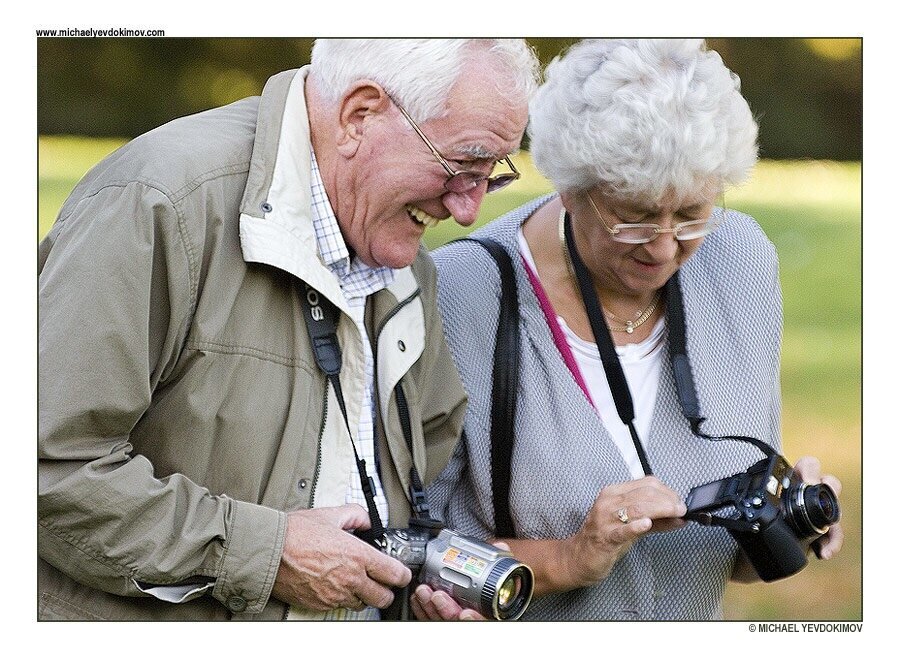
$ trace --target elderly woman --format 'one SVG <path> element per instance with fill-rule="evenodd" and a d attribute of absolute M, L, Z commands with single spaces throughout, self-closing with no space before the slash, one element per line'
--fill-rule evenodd
<path fill-rule="evenodd" d="M 491 415 L 492 367 L 500 281 L 497 265 L 482 247 L 463 241 L 437 251 L 441 308 L 451 349 L 470 397 L 464 437 L 451 464 L 430 488 L 433 508 L 458 532 L 502 541 L 535 570 L 535 598 L 525 618 L 558 620 L 713 619 L 722 617 L 721 601 L 727 580 L 756 577 L 727 530 L 684 521 L 686 496 L 692 487 L 740 472 L 762 457 L 758 448 L 743 441 L 714 441 L 702 436 L 749 435 L 780 451 L 779 361 L 782 315 L 776 251 L 752 218 L 721 207 L 724 188 L 744 181 L 757 159 L 757 127 L 735 77 L 701 40 L 593 40 L 579 43 L 548 67 L 546 81 L 531 105 L 529 132 L 534 163 L 559 191 L 512 211 L 475 234 L 496 240 L 512 258 L 520 305 L 519 381 L 508 502 L 515 537 L 497 538 L 491 475 Z M 700 411 L 693 428 L 679 396 L 672 364 L 675 306 L 683 306 L 687 350 Z M 412 600 L 417 616 L 430 618 L 476 617 L 442 593 L 420 586 Z M 795 466 L 805 480 L 841 488 L 833 476 L 820 476 L 818 460 L 804 457 Z M 818 544 L 822 559 L 840 550 L 843 532 L 836 524 Z"/>

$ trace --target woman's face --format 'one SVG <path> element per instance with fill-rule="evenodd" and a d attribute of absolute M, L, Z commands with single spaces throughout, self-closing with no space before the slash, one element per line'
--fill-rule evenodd
<path fill-rule="evenodd" d="M 678 196 L 671 192 L 654 201 L 635 198 L 623 199 L 604 194 L 598 187 L 584 193 L 562 195 L 563 201 L 572 218 L 573 230 L 579 254 L 592 274 L 596 285 L 601 289 L 613 293 L 646 299 L 662 287 L 668 280 L 697 250 L 703 242 L 703 238 L 679 241 L 670 233 L 661 233 L 651 242 L 640 244 L 628 244 L 615 241 L 607 229 L 620 224 L 655 224 L 667 230 L 679 223 L 706 219 L 713 213 L 718 190 L 711 185 L 702 185 L 689 194 Z M 594 203 L 595 209 L 587 198 L 588 193 Z"/>

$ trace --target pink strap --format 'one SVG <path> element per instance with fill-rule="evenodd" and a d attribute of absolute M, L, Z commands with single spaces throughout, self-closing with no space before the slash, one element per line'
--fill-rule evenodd
<path fill-rule="evenodd" d="M 537 276 L 523 256 L 522 261 L 534 292 L 556 345 L 565 364 L 568 368 L 587 399 L 591 404 L 596 409 L 575 358 L 571 351 L 562 329 L 559 324 L 557 316 Z"/>

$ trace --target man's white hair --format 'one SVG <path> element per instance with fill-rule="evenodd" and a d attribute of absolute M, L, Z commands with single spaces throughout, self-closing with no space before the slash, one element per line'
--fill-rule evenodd
<path fill-rule="evenodd" d="M 530 104 L 530 150 L 537 168 L 561 191 L 582 191 L 599 185 L 614 196 L 659 199 L 669 190 L 683 196 L 710 179 L 717 185 L 736 185 L 744 180 L 758 159 L 757 125 L 740 90 L 740 79 L 726 68 L 717 52 L 708 50 L 703 39 L 601 39 L 581 41 L 547 66 L 546 80 Z"/>
<path fill-rule="evenodd" d="M 350 85 L 363 78 L 377 83 L 419 123 L 445 114 L 448 96 L 468 57 L 479 50 L 489 51 L 492 56 L 495 83 L 502 94 L 513 101 L 528 101 L 538 85 L 540 66 L 534 51 L 521 39 L 317 39 L 312 47 L 311 74 L 325 99 L 333 103 L 339 100 Z"/>

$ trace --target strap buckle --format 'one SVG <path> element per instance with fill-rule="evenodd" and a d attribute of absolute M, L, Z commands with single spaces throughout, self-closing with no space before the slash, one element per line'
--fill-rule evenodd
<path fill-rule="evenodd" d="M 427 495 L 422 487 L 413 482 L 409 487 L 411 506 L 416 517 L 421 518 L 430 518 L 430 506 L 428 502 Z M 413 481 L 419 480 L 416 478 L 412 478 Z"/>

